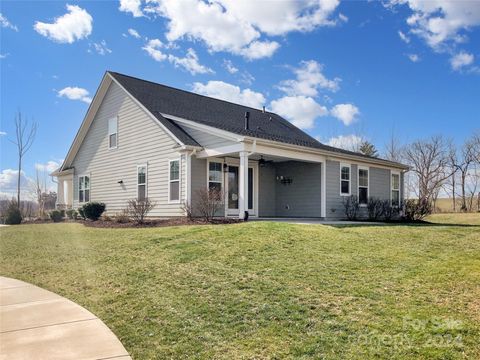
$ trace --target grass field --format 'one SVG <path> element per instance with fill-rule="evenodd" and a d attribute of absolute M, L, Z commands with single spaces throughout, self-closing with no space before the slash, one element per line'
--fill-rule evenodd
<path fill-rule="evenodd" d="M 432 222 L 454 222 L 462 225 L 368 226 L 346 227 L 259 222 L 230 225 L 135 229 L 97 229 L 75 224 L 27 225 L 0 229 L 0 273 L 41 286 L 74 300 L 99 316 L 119 337 L 134 359 L 175 358 L 261 359 L 265 358 L 392 359 L 480 359 L 480 221 L 478 214 L 466 220 L 461 215 L 430 218 Z"/>

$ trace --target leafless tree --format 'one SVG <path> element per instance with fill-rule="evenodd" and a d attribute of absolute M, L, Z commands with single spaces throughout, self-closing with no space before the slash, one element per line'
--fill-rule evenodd
<path fill-rule="evenodd" d="M 451 171 L 449 167 L 449 159 L 448 144 L 440 135 L 426 140 L 418 140 L 408 146 L 405 151 L 405 158 L 411 166 L 411 170 L 416 177 L 418 188 L 418 196 L 420 201 L 425 202 L 432 203 L 438 194 L 438 190 L 451 175 Z"/>
<path fill-rule="evenodd" d="M 45 212 L 45 199 L 46 201 L 45 195 L 47 191 L 46 186 L 46 174 L 44 169 L 43 174 L 40 174 L 40 173 L 39 169 L 36 169 L 36 172 L 35 181 L 32 186 L 33 186 L 33 193 L 37 201 L 38 205 L 38 215 L 40 216 L 44 216 Z"/>
<path fill-rule="evenodd" d="M 452 144 L 450 144 L 448 158 L 449 166 L 451 171 L 451 175 L 445 185 L 446 189 L 451 191 L 452 197 L 452 208 L 455 213 L 456 210 L 456 202 L 457 178 L 458 168 L 456 167 L 457 161 L 457 152 L 456 147 Z"/>
<path fill-rule="evenodd" d="M 18 154 L 18 166 L 17 189 L 17 203 L 20 207 L 21 184 L 21 180 L 22 162 L 25 155 L 33 144 L 36 134 L 37 129 L 37 125 L 35 122 L 29 123 L 29 121 L 22 118 L 21 112 L 18 112 L 15 117 L 16 138 L 10 141 L 16 145 Z"/>
<path fill-rule="evenodd" d="M 465 141 L 462 147 L 460 155 L 456 162 L 455 167 L 458 172 L 460 176 L 461 200 L 461 211 L 468 211 L 467 202 L 467 180 L 475 180 L 474 177 L 476 176 L 472 176 L 470 172 L 475 164 L 476 158 L 475 147 L 475 143 L 474 139 L 469 139 Z"/>
<path fill-rule="evenodd" d="M 385 158 L 391 161 L 400 162 L 402 161 L 403 157 L 403 149 L 400 141 L 398 137 L 395 133 L 393 129 L 388 140 L 386 144 L 385 145 L 385 155 L 384 153 Z"/>

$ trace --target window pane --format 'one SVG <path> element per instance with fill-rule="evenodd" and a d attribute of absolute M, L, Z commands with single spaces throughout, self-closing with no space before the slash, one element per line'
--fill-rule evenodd
<path fill-rule="evenodd" d="M 368 170 L 364 169 L 359 169 L 359 186 L 369 187 L 368 186 Z"/>
<path fill-rule="evenodd" d="M 85 182 L 84 187 L 86 189 L 90 189 L 90 183 L 89 178 L 90 177 L 86 176 L 84 178 L 84 184 Z"/>
<path fill-rule="evenodd" d="M 79 201 L 80 203 L 84 202 L 84 192 L 83 190 L 79 190 Z"/>
<path fill-rule="evenodd" d="M 171 162 L 170 163 L 170 180 L 179 180 L 179 161 L 173 161 Z"/>
<path fill-rule="evenodd" d="M 209 191 L 221 191 L 221 183 L 214 182 L 210 182 L 209 185 Z"/>
<path fill-rule="evenodd" d="M 392 193 L 392 206 L 399 206 L 399 191 L 397 190 L 393 190 Z"/>
<path fill-rule="evenodd" d="M 364 187 L 360 187 L 362 188 L 359 188 L 359 203 L 362 204 L 367 204 L 368 193 L 368 189 Z"/>
<path fill-rule="evenodd" d="M 348 194 L 349 192 L 349 181 L 342 180 L 341 183 L 341 193 L 344 194 Z"/>
<path fill-rule="evenodd" d="M 239 179 L 238 174 L 239 176 L 239 168 L 236 166 L 229 166 L 228 177 L 228 208 L 231 209 L 238 209 L 239 203 L 239 196 L 238 192 L 239 188 L 239 184 L 238 183 Z"/>
<path fill-rule="evenodd" d="M 350 178 L 350 168 L 348 167 L 342 167 L 341 170 L 341 179 L 344 180 L 349 180 Z"/>
<path fill-rule="evenodd" d="M 146 168 L 144 167 L 139 167 L 138 170 L 138 184 L 145 184 L 146 182 Z"/>
<path fill-rule="evenodd" d="M 397 190 L 399 190 L 399 175 L 397 174 L 392 174 L 392 189 Z"/>
<path fill-rule="evenodd" d="M 138 185 L 138 200 L 145 200 L 146 195 L 145 188 L 146 190 L 146 186 L 144 185 Z"/>
<path fill-rule="evenodd" d="M 250 168 L 248 170 L 248 209 L 253 209 L 253 190 L 254 192 L 253 185 L 253 170 L 254 169 Z"/>
<path fill-rule="evenodd" d="M 109 147 L 112 148 L 113 148 L 117 146 L 117 134 L 113 134 L 109 136 Z"/>
<path fill-rule="evenodd" d="M 220 163 L 216 163 L 213 162 L 209 163 L 209 181 L 211 181 L 222 182 L 222 164 Z"/>
<path fill-rule="evenodd" d="M 170 183 L 170 200 L 173 201 L 179 200 L 179 181 L 175 181 Z"/>
<path fill-rule="evenodd" d="M 79 190 L 83 190 L 84 186 L 84 179 L 83 177 L 79 177 Z"/>
<path fill-rule="evenodd" d="M 86 189 L 88 190 L 85 190 L 85 197 L 84 195 L 85 199 L 85 202 L 89 202 L 90 200 L 90 190 Z"/>

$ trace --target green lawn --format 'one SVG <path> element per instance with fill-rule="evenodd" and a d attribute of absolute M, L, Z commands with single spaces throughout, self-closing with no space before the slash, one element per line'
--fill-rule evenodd
<path fill-rule="evenodd" d="M 334 227 L 251 222 L 246 224 L 137 229 L 97 229 L 75 224 L 27 225 L 0 229 L 0 274 L 31 282 L 74 300 L 99 316 L 119 337 L 134 359 L 194 358 L 253 359 L 274 358 L 383 359 L 480 358 L 480 226 L 431 225 Z"/>

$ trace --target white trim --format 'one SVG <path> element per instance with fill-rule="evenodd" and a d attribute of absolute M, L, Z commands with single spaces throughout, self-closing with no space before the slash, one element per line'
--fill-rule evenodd
<path fill-rule="evenodd" d="M 395 206 L 393 205 L 393 201 L 392 192 L 394 191 L 398 191 L 399 197 L 399 204 L 394 207 L 398 207 L 397 208 L 400 206 L 401 200 L 401 175 L 399 171 L 396 171 L 390 170 L 390 202 L 391 206 Z M 398 189 L 393 189 L 393 183 L 392 179 L 393 175 L 398 175 L 398 180 L 399 178 L 398 185 Z"/>
<path fill-rule="evenodd" d="M 325 161 L 321 163 L 321 217 L 325 218 L 326 216 L 326 161 Z"/>
<path fill-rule="evenodd" d="M 367 166 L 357 166 L 357 197 L 359 204 L 360 207 L 366 207 L 368 203 L 368 200 L 370 192 L 370 168 Z M 359 174 L 360 170 L 366 170 L 367 172 L 367 187 L 366 185 L 367 193 L 367 203 L 363 204 L 360 204 L 359 191 L 360 187 L 359 180 Z M 363 188 L 365 188 L 365 186 L 360 186 Z"/>
<path fill-rule="evenodd" d="M 90 173 L 87 173 L 83 174 L 78 174 L 77 177 L 77 184 L 78 188 L 77 190 L 78 200 L 78 204 L 85 204 L 92 201 L 91 200 L 92 196 L 91 195 L 91 177 Z M 85 188 L 83 189 L 84 193 L 83 197 L 83 201 L 80 201 L 80 178 L 85 178 L 83 177 L 88 177 L 89 179 L 88 183 L 89 187 L 88 186 L 89 193 L 89 197 L 88 201 L 85 201 L 85 190 L 88 190 Z M 72 184 L 74 187 L 75 183 L 74 185 L 72 180 Z M 84 181 L 84 187 L 85 185 L 85 179 Z"/>
<path fill-rule="evenodd" d="M 243 141 L 244 137 L 240 135 L 224 130 L 218 129 L 218 128 L 203 124 L 190 120 L 173 115 L 164 113 L 160 113 L 163 117 L 182 123 L 191 127 L 198 130 L 202 130 L 208 133 L 228 140 L 239 141 Z"/>
<path fill-rule="evenodd" d="M 182 163 L 181 158 L 176 158 L 178 159 L 174 159 L 168 160 L 168 203 L 171 204 L 177 204 L 181 202 L 181 184 L 182 186 L 181 178 L 182 174 L 181 167 Z M 171 193 L 170 192 L 170 187 L 172 182 L 178 182 L 179 186 L 179 191 L 178 200 L 172 200 L 170 197 Z M 171 163 L 173 162 L 178 162 L 179 176 L 178 180 L 171 180 L 170 175 L 171 177 Z"/>
<path fill-rule="evenodd" d="M 339 190 L 340 196 L 351 196 L 352 190 L 351 192 L 352 182 L 352 173 L 351 164 L 339 162 L 339 182 L 340 188 Z M 348 191 L 348 193 L 342 193 L 342 181 L 348 181 L 346 180 L 342 180 L 342 168 L 345 167 L 349 169 Z"/>
<path fill-rule="evenodd" d="M 223 156 L 229 154 L 237 153 L 245 150 L 245 147 L 243 143 L 236 143 L 238 144 L 223 146 L 224 147 L 212 148 L 205 148 L 197 154 L 197 158 L 199 158 L 199 159 L 212 157 Z"/>
<path fill-rule="evenodd" d="M 224 161 L 221 159 L 208 159 L 207 162 L 206 181 L 207 190 L 208 192 L 210 188 L 209 185 L 210 182 L 215 183 L 220 183 L 221 185 L 221 191 L 225 191 L 224 186 L 224 176 L 223 167 Z M 220 163 L 221 165 L 221 172 L 222 176 L 221 177 L 221 181 L 210 181 L 209 178 L 210 167 L 210 163 Z"/>
<path fill-rule="evenodd" d="M 191 165 L 192 153 L 188 152 L 190 153 L 185 153 L 185 175 L 186 181 L 185 198 L 186 196 L 185 202 L 190 208 L 192 205 L 192 169 Z"/>
<path fill-rule="evenodd" d="M 136 186 L 137 196 L 137 200 L 139 200 L 139 193 L 138 191 L 139 185 L 143 185 L 138 183 L 138 172 L 139 168 L 144 167 L 145 167 L 145 199 L 148 198 L 148 163 L 144 163 L 142 164 L 138 164 L 136 168 L 137 169 L 136 174 Z"/>

